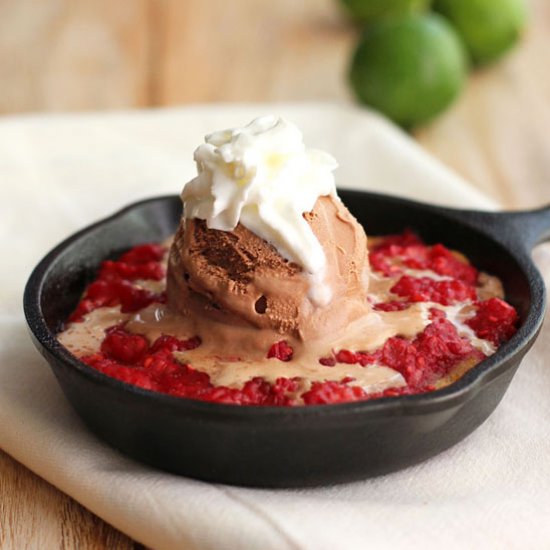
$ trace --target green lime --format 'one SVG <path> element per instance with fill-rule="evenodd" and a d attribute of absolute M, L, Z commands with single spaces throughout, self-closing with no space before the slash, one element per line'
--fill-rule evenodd
<path fill-rule="evenodd" d="M 479 64 L 488 63 L 498 58 L 513 46 L 518 40 L 524 27 L 527 16 L 527 10 L 524 0 L 436 0 L 434 8 L 449 19 L 458 31 L 462 38 L 474 61 Z"/>
<path fill-rule="evenodd" d="M 425 10 L 431 4 L 431 0 L 341 0 L 352 17 L 357 20 L 364 23 L 369 23 L 386 16 L 400 15 L 417 11 Z"/>
<path fill-rule="evenodd" d="M 431 119 L 443 110 L 457 97 L 463 86 L 467 72 L 467 57 L 460 39 L 449 23 L 443 17 L 433 14 L 415 14 L 394 18 L 389 18 L 375 23 L 367 28 L 361 37 L 351 63 L 350 74 L 351 85 L 360 101 L 380 111 L 402 126 L 410 127 Z"/>

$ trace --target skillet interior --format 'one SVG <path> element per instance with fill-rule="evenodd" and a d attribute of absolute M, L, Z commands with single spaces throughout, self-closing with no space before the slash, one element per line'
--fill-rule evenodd
<path fill-rule="evenodd" d="M 69 400 L 91 431 L 130 456 L 172 472 L 208 480 L 254 486 L 305 486 L 347 481 L 396 470 L 432 456 L 462 439 L 484 421 L 501 399 L 523 355 L 531 345 L 542 321 L 544 292 L 540 279 L 520 242 L 490 236 L 490 216 L 469 217 L 453 211 L 368 193 L 340 192 L 342 198 L 370 235 L 398 232 L 410 226 L 428 242 L 442 242 L 465 253 L 479 267 L 502 278 L 509 301 L 519 310 L 522 321 L 520 332 L 494 355 L 447 389 L 430 394 L 339 405 L 293 408 L 240 407 L 205 403 L 156 394 L 110 379 L 74 359 L 55 341 L 54 334 L 76 304 L 85 285 L 92 280 L 100 262 L 140 242 L 162 240 L 174 231 L 181 212 L 179 197 L 160 198 L 138 204 L 73 236 L 48 255 L 32 274 L 25 292 L 25 310 L 35 344 L 48 360 Z"/>

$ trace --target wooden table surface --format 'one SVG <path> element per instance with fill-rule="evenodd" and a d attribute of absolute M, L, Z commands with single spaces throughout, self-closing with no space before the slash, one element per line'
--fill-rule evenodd
<path fill-rule="evenodd" d="M 345 100 L 350 98 L 344 76 L 356 32 L 345 20 L 332 0 L 209 0 L 135 0 L 127 3 L 108 0 L 0 0 L 0 114 L 34 111 L 95 110 L 209 101 Z M 521 45 L 499 64 L 472 74 L 466 92 L 448 112 L 431 125 L 414 132 L 419 143 L 480 188 L 510 207 L 528 207 L 550 202 L 550 6 L 549 0 L 531 0 L 531 21 Z M 141 547 L 0 451 L 0 548 L 126 549 Z"/>

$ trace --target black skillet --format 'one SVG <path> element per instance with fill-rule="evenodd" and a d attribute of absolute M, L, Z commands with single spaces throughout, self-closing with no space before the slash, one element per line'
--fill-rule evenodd
<path fill-rule="evenodd" d="M 128 385 L 100 373 L 75 359 L 56 341 L 55 332 L 73 310 L 86 284 L 93 278 L 101 260 L 114 257 L 135 244 L 162 240 L 175 231 L 181 212 L 180 199 L 174 195 L 138 202 L 70 237 L 48 254 L 33 271 L 24 293 L 24 309 L 34 343 L 48 361 L 69 401 L 91 431 L 128 456 L 168 471 L 205 480 L 249 486 L 279 487 L 308 486 L 350 481 L 393 471 L 416 463 L 441 452 L 467 436 L 485 420 L 501 400 L 523 356 L 532 345 L 540 329 L 545 311 L 545 287 L 530 257 L 531 247 L 550 236 L 550 208 L 527 212 L 493 213 L 448 209 L 372 193 L 341 191 L 342 199 L 371 236 L 402 231 L 411 226 L 427 242 L 441 242 L 466 254 L 478 268 L 502 278 L 508 301 L 518 309 L 522 323 L 516 335 L 496 352 L 451 386 L 433 393 L 346 404 L 287 408 L 222 405 L 166 396 Z"/>

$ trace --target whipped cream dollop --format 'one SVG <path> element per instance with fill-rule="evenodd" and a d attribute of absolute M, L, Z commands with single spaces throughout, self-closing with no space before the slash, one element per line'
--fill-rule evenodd
<path fill-rule="evenodd" d="M 247 228 L 274 246 L 283 257 L 299 265 L 311 276 L 312 286 L 311 296 L 319 305 L 330 302 L 330 291 L 322 285 L 326 258 L 321 244 L 304 218 L 303 213 L 311 211 L 319 197 L 328 195 L 337 196 L 333 171 L 337 166 L 335 159 L 325 152 L 305 147 L 302 134 L 295 125 L 280 117 L 265 116 L 256 119 L 243 128 L 235 128 L 213 133 L 205 137 L 205 142 L 196 149 L 194 155 L 199 174 L 186 184 L 182 193 L 185 218 L 197 218 L 205 220 L 208 228 L 228 231 L 233 230 L 239 222 Z"/>

